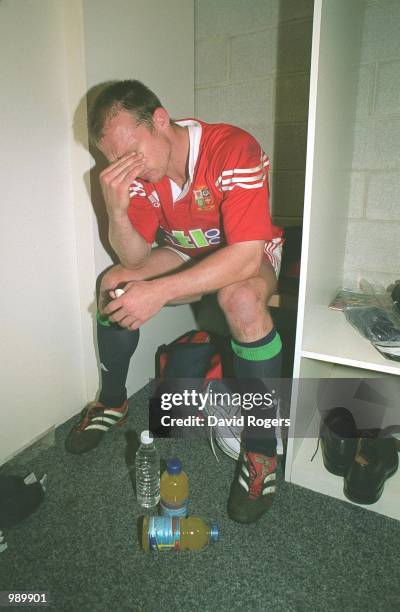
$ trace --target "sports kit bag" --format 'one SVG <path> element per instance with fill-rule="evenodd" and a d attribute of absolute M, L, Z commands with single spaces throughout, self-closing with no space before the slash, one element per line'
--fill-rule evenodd
<path fill-rule="evenodd" d="M 216 378 L 221 380 L 222 376 L 222 363 L 220 354 L 215 343 L 212 341 L 209 333 L 205 331 L 192 330 L 184 334 L 169 344 L 164 344 L 159 347 L 156 356 L 156 378 L 160 379 L 165 381 L 169 379 L 199 379 L 201 382 Z"/>
<path fill-rule="evenodd" d="M 193 390 L 206 396 L 211 391 L 227 394 L 230 390 L 223 380 L 223 372 L 221 352 L 215 340 L 206 331 L 192 330 L 184 334 L 169 344 L 163 344 L 158 348 L 155 359 L 156 387 L 152 394 L 150 405 L 149 425 L 154 434 L 159 437 L 189 437 L 194 428 L 166 428 L 161 425 L 161 419 L 167 412 L 161 408 L 164 395 L 183 394 L 186 390 L 189 394 Z M 189 416 L 205 418 L 206 424 L 200 429 L 208 434 L 212 450 L 217 458 L 214 445 L 214 437 L 221 450 L 233 458 L 237 459 L 240 451 L 240 429 L 227 426 L 216 425 L 212 427 L 207 426 L 207 419 L 209 415 L 228 418 L 238 411 L 237 407 L 231 407 L 222 402 L 218 405 L 205 404 L 203 411 L 199 411 L 198 406 L 186 405 L 177 409 L 172 408 L 167 411 L 172 416 Z"/>

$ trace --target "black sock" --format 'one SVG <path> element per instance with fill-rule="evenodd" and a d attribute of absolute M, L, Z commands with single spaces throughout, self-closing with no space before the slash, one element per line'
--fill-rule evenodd
<path fill-rule="evenodd" d="M 232 346 L 234 353 L 233 365 L 236 378 L 240 380 L 241 393 L 259 393 L 263 394 L 271 393 L 271 399 L 277 399 L 277 389 L 268 389 L 262 379 L 279 379 L 281 375 L 282 357 L 280 336 L 274 327 L 266 336 L 254 342 L 248 343 L 243 343 L 232 340 Z M 253 405 L 250 411 L 241 411 L 245 416 L 245 424 L 243 434 L 243 441 L 246 451 L 261 453 L 270 456 L 275 455 L 276 451 L 275 427 L 269 428 L 248 423 L 248 415 L 263 421 L 276 418 L 276 403 L 267 408 L 264 404 L 260 406 Z"/>
<path fill-rule="evenodd" d="M 120 406 L 127 398 L 126 381 L 130 360 L 138 344 L 139 338 L 139 330 L 130 331 L 117 325 L 110 325 L 100 321 L 98 316 L 97 323 L 97 337 L 101 370 L 102 386 L 99 398 L 100 402 L 109 407 L 115 408 Z"/>

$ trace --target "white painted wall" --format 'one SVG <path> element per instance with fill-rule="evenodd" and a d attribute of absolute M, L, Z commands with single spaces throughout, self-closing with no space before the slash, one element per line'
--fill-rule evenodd
<path fill-rule="evenodd" d="M 72 201 L 69 137 L 70 127 L 65 66 L 62 3 L 51 0 L 7 0 L 0 4 L 0 77 L 3 88 L 0 103 L 1 130 L 0 177 L 2 188 L 2 228 L 1 251 L 2 274 L 1 343 L 2 364 L 0 371 L 2 391 L 0 441 L 0 463 L 54 425 L 64 421 L 81 406 L 85 398 L 85 388 L 77 274 L 75 225 Z"/>
<path fill-rule="evenodd" d="M 97 388 L 98 376 L 93 340 L 94 285 L 96 276 L 110 261 L 99 243 L 96 219 L 93 214 L 88 177 L 93 160 L 85 147 L 85 105 L 81 103 L 89 86 L 110 78 L 139 77 L 154 87 L 174 115 L 193 114 L 193 9 L 191 0 L 168 0 L 168 10 L 155 0 L 106 2 L 102 0 L 3 0 L 0 4 L 0 76 L 3 87 L 0 108 L 2 142 L 0 172 L 2 191 L 1 259 L 2 263 L 1 353 L 2 425 L 0 429 L 0 464 L 48 430 L 78 412 L 88 399 L 92 399 Z M 143 385 L 153 373 L 155 347 L 194 325 L 188 306 L 166 310 L 145 328 L 129 388 L 131 393 Z"/>

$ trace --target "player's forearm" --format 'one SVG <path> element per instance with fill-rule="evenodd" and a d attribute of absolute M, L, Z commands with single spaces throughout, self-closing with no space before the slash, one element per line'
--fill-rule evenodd
<path fill-rule="evenodd" d="M 109 220 L 109 239 L 112 247 L 118 256 L 121 263 L 124 267 L 133 268 L 139 265 L 149 254 L 151 247 L 141 235 L 133 228 L 128 216 L 125 214 L 123 215 L 110 215 Z"/>
<path fill-rule="evenodd" d="M 213 293 L 224 287 L 234 283 L 246 280 L 258 274 L 263 256 L 263 241 L 252 241 L 230 245 L 215 252 L 192 267 L 184 271 L 152 281 L 155 285 L 155 289 L 161 291 L 166 298 L 167 302 L 201 294 Z"/>

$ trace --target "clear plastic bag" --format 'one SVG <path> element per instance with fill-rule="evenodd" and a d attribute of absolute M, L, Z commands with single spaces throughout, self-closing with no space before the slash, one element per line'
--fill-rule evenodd
<path fill-rule="evenodd" d="M 361 289 L 368 295 L 374 296 L 375 305 L 371 306 L 346 306 L 343 310 L 348 322 L 370 341 L 375 348 L 385 357 L 392 360 L 400 361 L 400 316 L 389 293 L 380 287 L 377 289 L 373 287 L 368 282 L 363 280 L 360 284 Z"/>

